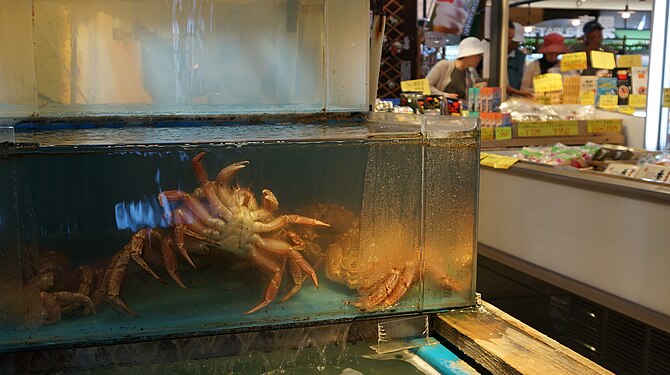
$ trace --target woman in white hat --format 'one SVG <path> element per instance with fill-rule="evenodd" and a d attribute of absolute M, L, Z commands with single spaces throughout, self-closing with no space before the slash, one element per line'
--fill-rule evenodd
<path fill-rule="evenodd" d="M 482 60 L 485 49 L 482 42 L 477 38 L 473 37 L 469 37 L 462 40 L 459 45 L 459 51 L 456 60 L 442 60 L 435 64 L 426 77 L 429 82 L 432 95 L 440 95 L 454 99 L 466 97 L 467 89 L 474 85 L 474 79 L 470 76 L 469 68 L 473 68 L 478 66 Z"/>

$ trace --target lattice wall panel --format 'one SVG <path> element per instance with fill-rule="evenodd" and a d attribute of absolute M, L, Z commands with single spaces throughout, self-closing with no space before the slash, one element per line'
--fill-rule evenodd
<path fill-rule="evenodd" d="M 387 0 L 383 8 L 386 15 L 385 36 L 380 67 L 377 97 L 382 98 L 396 98 L 400 97 L 401 66 L 403 61 L 411 63 L 409 71 L 411 75 L 410 79 L 415 78 L 417 49 L 416 44 L 416 22 L 417 8 L 416 1 Z"/>

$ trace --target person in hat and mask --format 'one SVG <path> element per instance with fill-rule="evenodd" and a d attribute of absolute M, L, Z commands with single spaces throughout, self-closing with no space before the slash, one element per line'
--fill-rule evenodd
<path fill-rule="evenodd" d="M 570 52 L 586 52 L 587 56 L 587 69 L 581 72 L 582 75 L 597 75 L 598 70 L 592 67 L 591 64 L 590 51 L 598 51 L 613 52 L 611 48 L 602 45 L 603 37 L 602 30 L 605 28 L 599 23 L 595 19 L 584 24 L 583 31 L 582 40 L 570 46 Z"/>
<path fill-rule="evenodd" d="M 442 60 L 433 66 L 427 75 L 432 95 L 441 95 L 451 99 L 465 98 L 467 93 L 467 89 L 474 86 L 475 79 L 469 70 L 478 66 L 482 60 L 485 49 L 482 41 L 475 37 L 469 37 L 462 40 L 459 44 L 459 51 L 456 60 Z"/>
<path fill-rule="evenodd" d="M 520 44 L 526 41 L 523 32 L 523 28 L 520 24 L 509 22 L 508 39 L 508 49 L 507 72 L 508 80 L 507 93 L 510 95 L 520 96 L 532 98 L 534 94 L 530 91 L 521 90 L 521 84 L 524 72 L 526 59 L 526 53 L 519 48 Z"/>
<path fill-rule="evenodd" d="M 543 54 L 542 58 L 538 59 L 527 66 L 522 79 L 521 90 L 534 91 L 533 81 L 535 76 L 542 74 L 553 73 L 562 73 L 564 76 L 570 74 L 570 72 L 560 72 L 560 63 L 558 59 L 559 55 L 569 52 L 568 48 L 565 43 L 563 38 L 560 34 L 554 33 L 544 35 L 544 40 L 538 52 Z"/>

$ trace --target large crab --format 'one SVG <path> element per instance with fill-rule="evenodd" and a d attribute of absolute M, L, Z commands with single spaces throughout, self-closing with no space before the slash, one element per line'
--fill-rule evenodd
<path fill-rule="evenodd" d="M 431 248 L 427 248 L 423 257 L 416 251 L 410 251 L 396 244 L 403 243 L 403 234 L 402 225 L 385 224 L 387 228 L 383 232 L 385 247 L 380 251 L 373 251 L 361 247 L 359 220 L 352 212 L 341 206 L 329 204 L 317 204 L 298 211 L 304 214 L 332 223 L 332 228 L 314 230 L 310 228 L 296 229 L 298 234 L 306 241 L 306 257 L 311 260 L 315 259 L 316 264 L 324 264 L 326 277 L 330 280 L 347 286 L 357 291 L 357 299 L 347 303 L 364 310 L 372 310 L 392 308 L 403 298 L 414 284 L 423 276 L 430 280 L 443 290 L 456 291 L 461 289 L 460 283 L 449 276 L 443 267 L 444 263 L 438 252 Z M 302 280 L 307 277 L 303 275 Z"/>
<path fill-rule="evenodd" d="M 283 230 L 289 224 L 329 227 L 327 223 L 300 215 L 275 215 L 279 205 L 275 195 L 265 188 L 260 206 L 251 190 L 230 184 L 230 180 L 240 170 L 246 167 L 247 161 L 236 162 L 222 169 L 214 181 L 210 181 L 202 163 L 204 152 L 193 158 L 192 165 L 200 185 L 192 194 L 176 189 L 158 194 L 160 204 L 167 208 L 169 202 L 181 202 L 182 206 L 166 211 L 170 227 L 166 230 L 144 229 L 135 233 L 128 244 L 112 260 L 94 296 L 94 302 L 98 303 L 101 298 L 106 298 L 112 306 L 134 315 L 119 294 L 127 267 L 131 259 L 155 278 L 162 282 L 161 278 L 151 269 L 145 260 L 145 250 L 158 250 L 162 256 L 167 271 L 178 285 L 185 287 L 177 273 L 175 250 L 192 266 L 196 267 L 189 255 L 190 252 L 205 248 L 225 251 L 251 261 L 263 271 L 270 274 L 271 278 L 265 290 L 263 300 L 245 314 L 251 314 L 265 307 L 273 301 L 278 292 L 286 265 L 308 275 L 318 289 L 317 276 L 311 265 L 298 252 L 304 248 L 303 241 L 292 232 Z"/>

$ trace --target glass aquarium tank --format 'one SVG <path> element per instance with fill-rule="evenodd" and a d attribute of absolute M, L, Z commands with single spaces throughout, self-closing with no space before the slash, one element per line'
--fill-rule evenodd
<path fill-rule="evenodd" d="M 476 119 L 428 117 L 387 113 L 322 122 L 296 123 L 278 121 L 264 124 L 223 123 L 194 126 L 80 127 L 35 131 L 17 124 L 15 142 L 0 146 L 0 170 L 4 176 L 0 194 L 0 352 L 43 347 L 82 345 L 238 331 L 253 328 L 351 320 L 363 316 L 384 316 L 437 310 L 474 304 L 475 225 L 478 184 L 479 148 Z"/>

